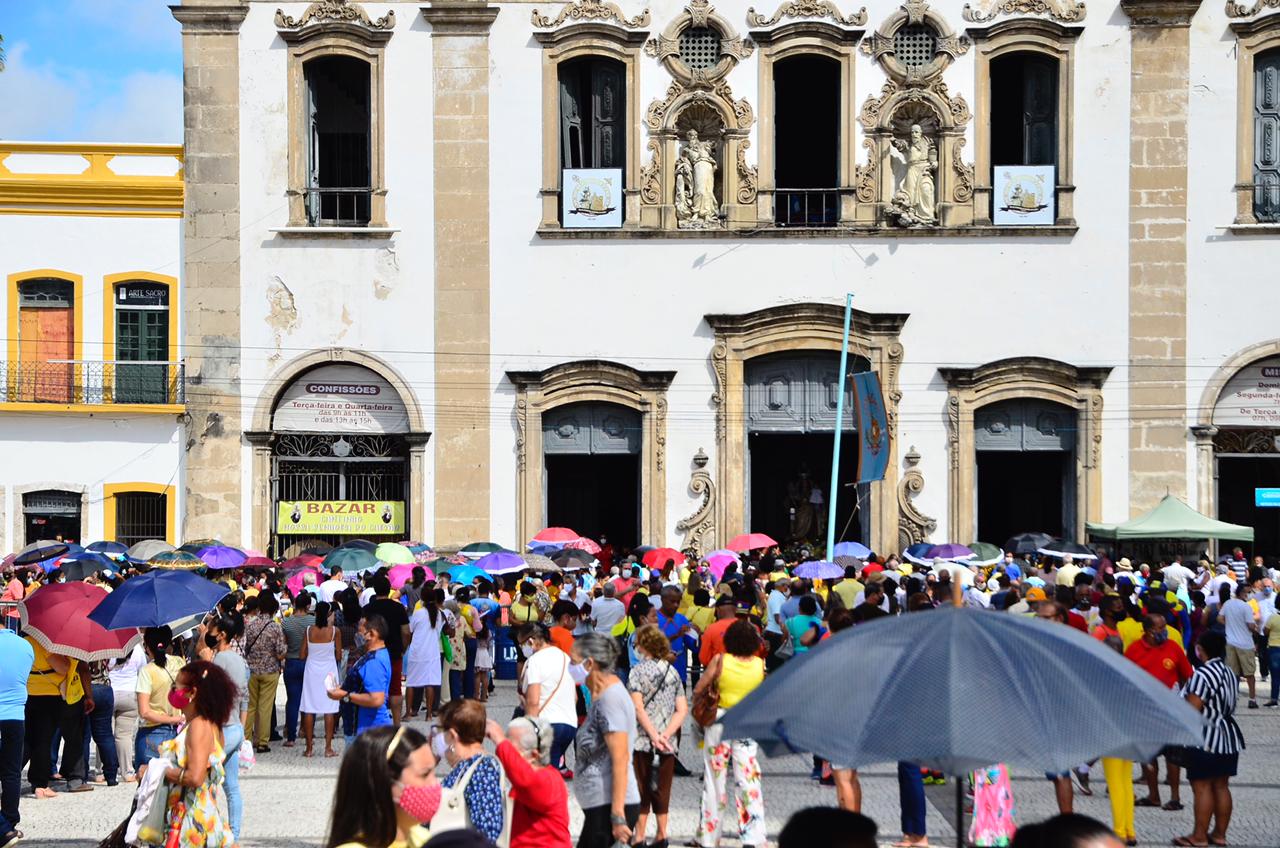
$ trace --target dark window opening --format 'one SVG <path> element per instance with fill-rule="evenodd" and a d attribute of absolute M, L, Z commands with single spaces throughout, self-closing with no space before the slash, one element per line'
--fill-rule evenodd
<path fill-rule="evenodd" d="M 25 528 L 25 545 L 42 540 L 59 540 L 67 542 L 80 541 L 82 496 L 78 493 L 58 490 L 42 490 L 22 494 L 22 509 Z"/>
<path fill-rule="evenodd" d="M 563 63 L 559 68 L 561 133 L 561 160 L 563 168 L 623 168 L 625 137 L 624 125 L 625 109 L 625 69 L 621 63 L 607 59 L 585 58 Z"/>
<path fill-rule="evenodd" d="M 836 226 L 839 217 L 840 151 L 840 63 L 817 55 L 801 55 L 780 61 L 774 65 L 775 139 L 775 220 L 781 226 Z"/>
<path fill-rule="evenodd" d="M 1254 197 L 1253 205 L 1255 217 L 1259 222 L 1272 223 L 1280 222 L 1280 50 L 1272 50 L 1259 55 L 1255 60 L 1254 99 L 1254 147 L 1253 151 Z"/>
<path fill-rule="evenodd" d="M 354 58 L 330 56 L 310 60 L 305 66 L 308 100 L 308 168 L 306 203 L 309 223 L 313 225 L 364 226 L 370 222 L 371 210 L 371 80 L 369 63 Z"/>
<path fill-rule="evenodd" d="M 991 162 L 994 167 L 1009 165 L 1056 165 L 1058 152 L 1058 61 L 1042 55 L 1022 52 L 996 58 L 990 64 L 991 92 Z"/>
<path fill-rule="evenodd" d="M 131 546 L 140 541 L 151 539 L 165 539 L 167 531 L 167 495 L 162 493 L 136 492 L 124 492 L 115 495 L 116 520 L 116 541 Z"/>

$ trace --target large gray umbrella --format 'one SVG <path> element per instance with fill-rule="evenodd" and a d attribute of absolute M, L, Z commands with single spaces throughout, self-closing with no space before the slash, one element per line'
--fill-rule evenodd
<path fill-rule="evenodd" d="M 1134 663 L 1072 627 L 1011 614 L 947 607 L 936 610 L 880 619 L 837 634 L 816 649 L 787 663 L 725 715 L 723 739 L 756 738 L 769 754 L 808 750 L 850 768 L 877 762 L 912 761 L 956 775 L 1001 762 L 1056 774 L 1101 755 L 1146 762 L 1166 744 L 1201 744 L 1202 716 Z M 1079 733 L 1045 733 L 1046 719 L 1067 716 L 1079 721 Z"/>

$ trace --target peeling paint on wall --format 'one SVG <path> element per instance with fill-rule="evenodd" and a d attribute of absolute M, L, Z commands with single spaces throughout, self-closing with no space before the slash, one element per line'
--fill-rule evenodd
<path fill-rule="evenodd" d="M 284 338 L 292 332 L 297 323 L 298 315 L 294 295 L 280 277 L 274 276 L 266 291 L 269 310 L 265 323 L 272 328 L 275 350 L 268 359 L 275 361 L 280 358 Z"/>

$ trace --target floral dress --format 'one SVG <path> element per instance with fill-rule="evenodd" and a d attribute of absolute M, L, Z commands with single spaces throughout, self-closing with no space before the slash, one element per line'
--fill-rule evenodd
<path fill-rule="evenodd" d="M 200 786 L 193 788 L 172 785 L 168 787 L 166 830 L 171 830 L 178 818 L 178 848 L 226 848 L 235 844 L 232 832 L 220 815 L 217 802 L 217 791 L 225 777 L 224 764 L 225 754 L 220 740 L 215 737 L 213 750 L 210 755 L 210 765 L 205 780 Z M 178 768 L 187 768 L 186 729 L 180 735 L 161 744 L 160 755 L 176 761 Z"/>
<path fill-rule="evenodd" d="M 1003 764 L 997 764 L 973 773 L 974 797 L 973 817 L 969 833 L 969 844 L 986 848 L 1002 848 L 1011 844 L 1016 828 L 1014 821 L 1015 810 L 1011 785 L 1006 768 Z"/>

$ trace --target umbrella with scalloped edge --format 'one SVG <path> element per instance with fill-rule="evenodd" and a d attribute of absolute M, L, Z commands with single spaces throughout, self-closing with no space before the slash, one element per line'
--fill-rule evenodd
<path fill-rule="evenodd" d="M 195 554 L 210 568 L 218 570 L 242 567 L 248 558 L 244 552 L 234 547 L 222 545 L 213 545 L 199 549 Z"/>
<path fill-rule="evenodd" d="M 153 569 L 182 570 L 194 570 L 207 567 L 206 562 L 194 554 L 187 551 L 175 550 L 158 553 L 147 561 L 147 565 Z"/>
<path fill-rule="evenodd" d="M 137 563 L 145 563 L 159 553 L 176 550 L 174 546 L 165 541 L 156 539 L 141 540 L 129 548 L 126 555 L 131 560 Z"/>
<path fill-rule="evenodd" d="M 109 630 L 89 618 L 89 613 L 110 595 L 101 587 L 75 581 L 45 586 L 18 604 L 22 630 L 37 641 L 46 651 L 86 662 L 123 658 L 128 655 L 141 638 L 141 633 L 135 629 Z"/>
<path fill-rule="evenodd" d="M 32 565 L 62 556 L 70 550 L 69 545 L 65 542 L 50 540 L 41 540 L 29 544 L 16 553 L 13 561 L 15 565 Z"/>
<path fill-rule="evenodd" d="M 764 533 L 749 533 L 736 536 L 725 546 L 730 550 L 737 551 L 748 551 L 773 547 L 779 545 L 776 540 Z"/>
<path fill-rule="evenodd" d="M 527 569 L 528 565 L 520 555 L 509 551 L 494 551 L 474 561 L 474 565 L 492 575 L 499 575 L 519 572 Z"/>
<path fill-rule="evenodd" d="M 600 545 L 590 538 L 584 537 L 581 537 L 565 542 L 564 547 L 568 549 L 577 549 L 584 550 L 593 555 L 598 555 L 602 549 Z"/>

